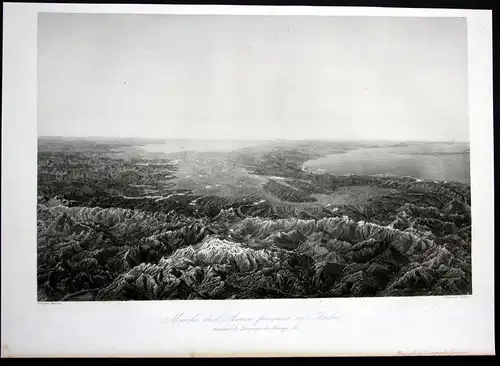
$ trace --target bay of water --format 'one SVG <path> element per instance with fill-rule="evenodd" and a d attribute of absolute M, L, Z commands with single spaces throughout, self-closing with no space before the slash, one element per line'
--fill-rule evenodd
<path fill-rule="evenodd" d="M 389 174 L 434 180 L 447 181 L 455 181 L 470 184 L 470 154 L 467 146 L 463 144 L 447 144 L 443 145 L 429 144 L 422 144 L 404 147 L 370 148 L 362 148 L 339 154 L 334 154 L 306 162 L 305 166 L 309 169 L 322 169 L 333 174 Z"/>
<path fill-rule="evenodd" d="M 166 154 L 185 151 L 206 152 L 225 152 L 232 151 L 248 147 L 260 145 L 264 141 L 244 140 L 170 140 L 164 144 L 149 144 L 141 146 L 141 148 L 147 151 L 151 152 L 168 153 Z"/>

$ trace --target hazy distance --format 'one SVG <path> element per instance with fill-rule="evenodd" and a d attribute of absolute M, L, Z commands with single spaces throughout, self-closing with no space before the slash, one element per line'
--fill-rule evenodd
<path fill-rule="evenodd" d="M 285 16 L 131 15 L 39 13 L 38 26 L 38 136 L 83 136 L 226 139 L 438 140 L 469 141 L 467 67 L 467 36 L 465 18 L 440 18 Z"/>

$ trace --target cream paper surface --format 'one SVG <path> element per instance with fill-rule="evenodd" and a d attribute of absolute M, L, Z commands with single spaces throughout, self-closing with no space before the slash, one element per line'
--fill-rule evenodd
<path fill-rule="evenodd" d="M 244 356 L 312 356 L 466 354 L 494 354 L 494 286 L 493 145 L 491 11 L 360 8 L 176 6 L 13 4 L 4 4 L 2 175 L 2 356 Z M 463 17 L 467 18 L 469 81 L 470 145 L 471 150 L 473 295 L 452 297 L 307 299 L 301 300 L 241 300 L 62 303 L 46 304 L 37 303 L 36 292 L 37 76 L 37 12 L 195 14 L 247 14 L 337 16 Z M 236 324 L 246 330 L 232 331 L 231 324 Z"/>

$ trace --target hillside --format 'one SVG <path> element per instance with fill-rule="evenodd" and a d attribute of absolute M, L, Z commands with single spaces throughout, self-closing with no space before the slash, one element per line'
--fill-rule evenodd
<path fill-rule="evenodd" d="M 313 142 L 270 144 L 230 152 L 204 153 L 189 151 L 172 154 L 148 153 L 130 141 L 50 141 L 39 142 L 38 201 L 38 299 L 43 301 L 92 300 L 223 299 L 385 296 L 458 295 L 471 293 L 471 215 L 470 188 L 467 184 L 394 176 L 340 175 L 309 171 L 302 166 L 306 161 L 329 154 L 340 154 L 354 147 L 347 145 Z"/>

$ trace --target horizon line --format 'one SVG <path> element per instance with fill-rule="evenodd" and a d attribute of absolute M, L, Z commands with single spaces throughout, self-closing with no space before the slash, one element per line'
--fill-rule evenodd
<path fill-rule="evenodd" d="M 42 135 L 37 137 L 39 139 L 57 138 L 64 139 L 64 138 L 71 139 L 97 139 L 120 140 L 132 139 L 143 140 L 184 140 L 213 141 L 346 141 L 368 141 L 407 142 L 445 142 L 466 143 L 470 143 L 470 140 L 451 139 L 447 140 L 438 139 L 434 140 L 418 139 L 356 139 L 322 138 L 312 137 L 299 139 L 293 138 L 211 138 L 189 137 L 154 137 L 126 136 L 128 137 L 120 136 L 100 136 L 96 135 L 82 136 L 58 135 Z"/>

